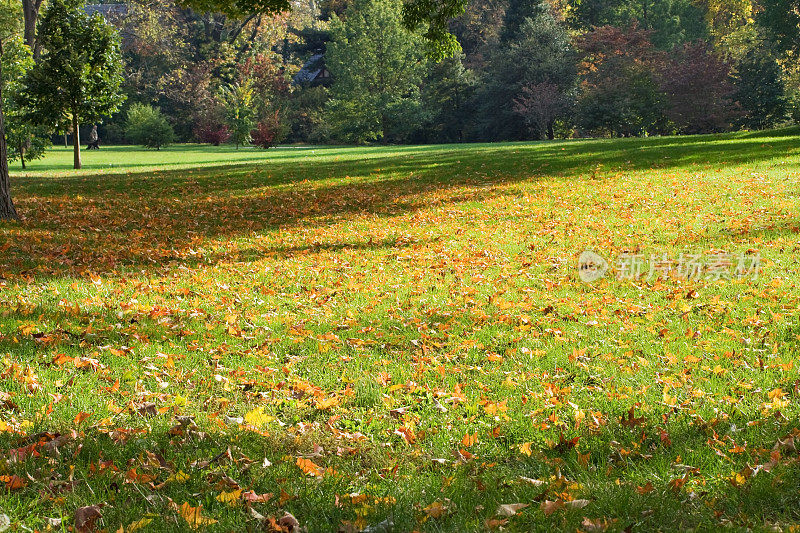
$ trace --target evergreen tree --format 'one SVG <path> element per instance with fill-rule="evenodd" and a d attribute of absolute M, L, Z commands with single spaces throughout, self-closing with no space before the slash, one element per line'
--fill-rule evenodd
<path fill-rule="evenodd" d="M 534 18 L 525 18 L 512 40 L 499 43 L 492 54 L 477 95 L 480 119 L 480 135 L 493 140 L 520 140 L 530 137 L 531 132 L 515 108 L 515 101 L 522 96 L 526 88 L 546 84 L 555 88 L 558 93 L 565 96 L 573 91 L 576 79 L 575 57 L 566 28 L 557 20 L 548 3 L 538 4 Z M 546 129 L 552 130 L 552 119 Z"/>
<path fill-rule="evenodd" d="M 785 94 L 782 79 L 782 70 L 776 58 L 764 46 L 758 46 L 750 49 L 737 66 L 734 83 L 736 89 L 734 97 L 744 113 L 739 125 L 747 128 L 756 129 L 769 128 L 786 119 L 787 111 Z"/>
<path fill-rule="evenodd" d="M 159 151 L 162 146 L 164 146 L 174 142 L 175 136 L 173 129 L 158 109 L 151 106 L 140 104 L 133 104 L 129 109 L 127 115 L 126 132 L 126 137 L 131 141 L 149 148 L 154 148 Z"/>
<path fill-rule="evenodd" d="M 761 8 L 758 20 L 760 24 L 769 30 L 779 45 L 786 51 L 800 53 L 800 0 L 760 0 Z"/>
<path fill-rule="evenodd" d="M 419 110 L 419 88 L 424 66 L 422 45 L 419 38 L 405 29 L 402 24 L 402 3 L 398 0 L 355 0 L 346 12 L 345 20 L 334 19 L 331 29 L 334 40 L 328 45 L 327 64 L 334 79 L 328 109 L 328 117 L 335 138 L 352 142 L 366 142 L 376 140 L 385 142 L 402 140 L 415 128 Z"/>
<path fill-rule="evenodd" d="M 23 106 L 31 110 L 31 117 L 35 123 L 54 129 L 69 117 L 73 127 L 74 169 L 81 169 L 81 161 L 79 126 L 81 122 L 92 123 L 116 112 L 124 100 L 120 90 L 122 79 L 122 65 L 118 33 L 98 14 L 91 16 L 86 14 L 79 0 L 51 0 L 38 28 L 38 39 L 43 49 L 42 56 L 26 76 L 24 92 L 21 99 Z"/>
<path fill-rule="evenodd" d="M 463 66 L 463 56 L 455 56 L 431 65 L 421 88 L 421 99 L 425 120 L 421 140 L 428 142 L 461 142 L 465 140 L 465 136 L 473 116 L 473 99 L 476 80 L 474 74 Z"/>

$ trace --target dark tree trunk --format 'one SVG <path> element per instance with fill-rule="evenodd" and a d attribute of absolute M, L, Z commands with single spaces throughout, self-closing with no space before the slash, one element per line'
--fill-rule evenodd
<path fill-rule="evenodd" d="M 25 155 L 25 147 L 21 145 L 18 148 L 20 156 L 21 165 L 23 170 L 27 169 L 26 168 Z"/>
<path fill-rule="evenodd" d="M 4 118 L 2 107 L 2 83 L 0 83 L 0 220 L 19 220 L 11 195 L 6 140 Z M 1 58 L 3 53 L 2 42 L 0 40 L 0 80 L 2 80 L 2 62 Z"/>
<path fill-rule="evenodd" d="M 547 130 L 547 136 L 548 140 L 554 140 L 554 123 L 555 122 L 551 121 L 548 123 Z"/>
<path fill-rule="evenodd" d="M 77 114 L 73 114 L 73 140 L 74 162 L 74 169 L 82 169 L 81 156 L 80 138 L 79 123 Z"/>
<path fill-rule="evenodd" d="M 24 37 L 25 41 L 33 52 L 34 59 L 38 59 L 40 55 L 41 50 L 36 33 L 36 27 L 42 0 L 22 0 L 24 20 Z"/>

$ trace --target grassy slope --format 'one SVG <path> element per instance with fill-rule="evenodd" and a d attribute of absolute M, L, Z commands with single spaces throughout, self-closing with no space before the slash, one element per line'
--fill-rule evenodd
<path fill-rule="evenodd" d="M 78 507 L 104 503 L 100 525 L 114 531 L 145 517 L 153 530 L 185 530 L 186 502 L 217 522 L 202 527 L 222 531 L 259 526 L 252 512 L 277 519 L 289 510 L 312 532 L 361 527 L 391 518 L 398 530 L 478 530 L 503 524 L 508 530 L 576 529 L 587 518 L 612 529 L 715 528 L 723 524 L 760 529 L 800 521 L 800 467 L 793 446 L 776 442 L 798 432 L 798 263 L 800 131 L 788 130 L 755 135 L 464 146 L 242 150 L 179 147 L 159 153 L 115 148 L 84 154 L 85 171 L 68 172 L 69 152 L 59 150 L 12 179 L 24 224 L 0 226 L 0 390 L 1 450 L 13 449 L 63 436 L 0 466 L 8 490 L 0 499 L 0 511 L 31 528 L 46 528 L 46 517 L 60 517 L 70 526 Z M 626 250 L 671 254 L 758 250 L 764 258 L 761 280 L 582 284 L 577 278 L 575 259 L 587 246 L 610 258 Z M 274 494 L 267 503 L 243 504 L 238 490 Z M 497 517 L 497 507 L 509 503 L 531 503 L 514 517 Z M 544 502 L 551 501 L 589 500 L 582 510 Z"/>

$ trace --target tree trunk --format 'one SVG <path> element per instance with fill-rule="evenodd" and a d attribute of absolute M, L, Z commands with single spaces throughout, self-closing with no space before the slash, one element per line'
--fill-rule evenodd
<path fill-rule="evenodd" d="M 36 33 L 36 27 L 42 0 L 22 0 L 24 23 L 24 40 L 31 50 L 35 59 L 39 58 L 41 50 Z"/>
<path fill-rule="evenodd" d="M 68 148 L 68 133 L 64 133 L 64 147 L 67 148 Z"/>
<path fill-rule="evenodd" d="M 547 136 L 548 140 L 554 140 L 554 121 L 550 121 L 548 122 L 547 131 Z"/>
<path fill-rule="evenodd" d="M 25 150 L 24 146 L 20 145 L 18 148 L 20 156 L 21 165 L 23 170 L 27 169 L 26 168 L 25 155 Z"/>
<path fill-rule="evenodd" d="M 0 83 L 0 220 L 18 220 L 19 218 L 11 197 L 9 172 L 6 140 L 4 118 L 2 107 L 2 83 Z M 2 80 L 2 55 L 3 51 L 2 44 L 0 40 L 0 80 Z"/>
<path fill-rule="evenodd" d="M 77 114 L 74 113 L 72 123 L 73 121 L 73 140 L 74 162 L 74 169 L 78 170 L 82 168 L 81 157 L 80 137 L 79 124 Z"/>

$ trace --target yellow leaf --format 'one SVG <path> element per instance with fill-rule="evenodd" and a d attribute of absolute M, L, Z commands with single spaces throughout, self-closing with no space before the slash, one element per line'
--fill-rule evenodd
<path fill-rule="evenodd" d="M 338 405 L 340 400 L 336 397 L 331 397 L 321 400 L 317 401 L 317 409 L 322 410 L 326 410 Z"/>
<path fill-rule="evenodd" d="M 132 533 L 139 530 L 144 528 L 150 524 L 153 520 L 149 518 L 144 518 L 132 523 L 125 529 L 125 533 Z"/>
<path fill-rule="evenodd" d="M 194 507 L 190 506 L 188 502 L 184 502 L 178 509 L 180 516 L 194 529 L 198 529 L 201 527 L 217 523 L 216 520 L 202 516 L 202 506 Z"/>
<path fill-rule="evenodd" d="M 183 483 L 187 482 L 190 478 L 190 476 L 182 471 L 179 471 L 174 474 L 170 475 L 167 479 L 168 482 L 174 482 Z"/>
<path fill-rule="evenodd" d="M 531 448 L 531 444 L 533 443 L 528 442 L 524 443 L 519 446 L 519 451 L 523 454 L 529 457 L 532 455 Z"/>
<path fill-rule="evenodd" d="M 223 492 L 216 496 L 216 500 L 222 503 L 224 503 L 230 506 L 236 506 L 240 500 L 242 492 L 243 490 L 239 489 L 229 492 Z"/>
<path fill-rule="evenodd" d="M 275 418 L 271 416 L 266 414 L 262 408 L 257 408 L 245 414 L 244 419 L 245 423 L 255 427 L 260 428 L 275 420 Z"/>

